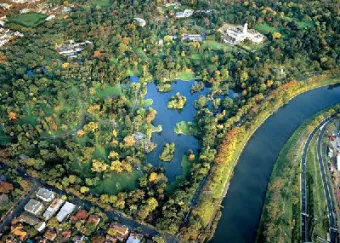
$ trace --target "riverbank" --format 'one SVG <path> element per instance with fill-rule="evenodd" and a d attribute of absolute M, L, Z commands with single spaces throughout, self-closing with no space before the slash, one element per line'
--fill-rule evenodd
<path fill-rule="evenodd" d="M 305 122 L 294 132 L 280 152 L 273 169 L 267 191 L 257 235 L 256 242 L 278 242 L 282 241 L 297 242 L 301 242 L 301 227 L 300 176 L 301 170 L 300 166 L 305 143 L 310 133 L 324 118 L 334 114 L 333 106 L 321 111 Z M 327 211 L 323 189 L 320 174 L 320 170 L 316 156 L 316 137 L 315 135 L 308 150 L 306 167 L 307 173 L 307 196 L 309 215 L 317 216 L 320 220 L 318 224 L 314 224 L 314 231 L 325 239 L 328 227 L 324 225 L 323 215 L 327 215 Z"/>
<path fill-rule="evenodd" d="M 233 127 L 233 124 L 238 124 L 240 119 L 232 118 L 224 125 L 229 129 L 215 159 L 215 164 L 211 170 L 208 181 L 205 185 L 198 202 L 193 212 L 193 217 L 197 217 L 201 220 L 203 228 L 210 231 L 212 236 L 217 223 L 214 219 L 217 212 L 219 212 L 221 203 L 225 195 L 224 191 L 229 184 L 235 166 L 242 152 L 248 141 L 254 133 L 262 124 L 265 120 L 291 99 L 307 91 L 324 86 L 338 83 L 339 70 L 334 70 L 330 72 L 310 78 L 304 81 L 292 81 L 271 92 L 268 97 L 261 100 L 261 102 L 256 102 L 256 96 L 250 105 L 244 105 L 245 109 L 240 109 L 238 113 L 235 117 L 243 117 L 244 113 L 253 119 L 248 119 L 239 126 Z M 200 241 L 203 241 L 210 236 L 201 236 Z M 204 196 L 208 193 L 209 197 Z M 214 225 L 211 224 L 214 220 Z"/>

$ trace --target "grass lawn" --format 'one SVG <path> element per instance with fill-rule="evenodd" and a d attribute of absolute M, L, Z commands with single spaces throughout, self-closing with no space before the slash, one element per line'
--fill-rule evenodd
<path fill-rule="evenodd" d="M 36 13 L 32 12 L 30 13 L 28 13 L 20 14 L 16 16 L 9 19 L 8 22 L 11 23 L 18 24 L 28 28 L 31 28 L 41 23 L 46 19 L 46 15 L 40 13 Z"/>
<path fill-rule="evenodd" d="M 192 122 L 180 121 L 182 122 L 177 123 L 175 129 L 174 127 L 174 131 L 176 134 L 193 135 L 194 130 L 193 132 L 194 127 Z"/>
<path fill-rule="evenodd" d="M 137 188 L 138 180 L 141 176 L 135 170 L 130 173 L 126 172 L 119 174 L 115 173 L 117 172 L 112 172 L 101 181 L 98 186 L 92 189 L 92 192 L 96 194 L 104 194 L 115 195 L 124 190 L 130 191 L 135 189 Z"/>
<path fill-rule="evenodd" d="M 306 29 L 313 26 L 313 21 L 299 21 L 289 17 L 285 17 L 283 18 L 290 22 L 294 22 L 300 30 L 301 29 Z"/>
<path fill-rule="evenodd" d="M 204 41 L 201 47 L 205 48 L 209 48 L 215 51 L 219 51 L 222 50 L 227 52 L 230 51 L 234 50 L 236 48 L 232 45 L 227 43 L 222 43 L 215 41 L 211 40 L 207 40 L 205 41 Z"/>
<path fill-rule="evenodd" d="M 256 30 L 263 34 L 273 33 L 276 32 L 280 32 L 280 28 L 276 28 L 265 23 L 261 23 L 263 24 L 257 24 L 256 26 Z"/>
<path fill-rule="evenodd" d="M 327 207 L 325 198 L 325 193 L 323 187 L 319 163 L 317 157 L 317 137 L 319 133 L 317 133 L 313 138 L 308 151 L 307 156 L 306 168 L 307 180 L 307 199 L 308 203 L 307 212 L 309 216 L 309 223 L 312 240 L 316 240 L 316 236 L 319 236 L 325 239 L 327 238 L 327 232 L 329 228 L 329 224 Z"/>
<path fill-rule="evenodd" d="M 96 87 L 96 92 L 94 96 L 94 97 L 99 99 L 103 101 L 104 100 L 109 96 L 118 95 L 122 94 L 122 92 L 120 86 L 115 86 L 103 85 L 100 87 Z"/>
<path fill-rule="evenodd" d="M 96 0 L 92 2 L 92 6 L 105 7 L 107 7 L 111 5 L 111 1 L 109 0 Z"/>
<path fill-rule="evenodd" d="M 194 74 L 192 70 L 186 70 L 188 71 L 179 72 L 176 77 L 176 79 L 184 81 L 190 81 L 195 79 L 195 78 Z"/>

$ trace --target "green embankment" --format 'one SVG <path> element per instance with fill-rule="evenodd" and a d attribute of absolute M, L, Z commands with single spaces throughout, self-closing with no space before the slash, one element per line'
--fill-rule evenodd
<path fill-rule="evenodd" d="M 10 18 L 9 17 L 8 23 L 12 23 L 21 25 L 28 28 L 32 28 L 41 23 L 46 19 L 46 15 L 39 13 L 29 12 L 31 13 L 26 13 L 20 14 L 14 17 Z"/>
<path fill-rule="evenodd" d="M 322 181 L 319 162 L 317 158 L 317 139 L 319 132 L 313 137 L 313 139 L 311 143 L 307 154 L 306 167 L 307 200 L 308 202 L 307 213 L 310 217 L 309 218 L 309 231 L 311 235 L 312 240 L 316 240 L 317 236 L 327 239 L 327 233 L 329 228 L 329 224 L 328 213 L 324 190 L 323 186 Z"/>

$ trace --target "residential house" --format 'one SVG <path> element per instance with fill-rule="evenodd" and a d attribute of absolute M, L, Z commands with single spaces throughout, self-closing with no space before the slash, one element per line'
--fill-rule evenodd
<path fill-rule="evenodd" d="M 32 226 L 34 226 L 38 224 L 39 222 L 40 224 L 40 220 L 35 216 L 26 212 L 24 212 L 16 219 L 20 222 L 23 222 L 28 224 Z"/>
<path fill-rule="evenodd" d="M 62 232 L 62 242 L 66 242 L 70 239 L 72 232 L 71 230 L 67 230 L 67 231 Z"/>
<path fill-rule="evenodd" d="M 176 18 L 185 18 L 189 17 L 193 15 L 194 11 L 190 9 L 186 9 L 182 12 L 176 12 Z"/>
<path fill-rule="evenodd" d="M 120 241 L 125 242 L 129 234 L 129 230 L 127 226 L 116 223 L 112 223 L 114 224 L 111 224 L 109 229 L 108 231 L 109 235 L 113 237 L 114 238 L 118 239 Z"/>
<path fill-rule="evenodd" d="M 64 200 L 58 198 L 54 200 L 53 200 L 49 207 L 46 210 L 43 215 L 43 218 L 46 220 L 48 220 L 57 212 L 64 202 Z"/>
<path fill-rule="evenodd" d="M 24 210 L 34 215 L 38 215 L 44 208 L 43 204 L 40 202 L 34 199 L 30 199 L 30 201 L 25 205 Z"/>
<path fill-rule="evenodd" d="M 204 36 L 203 36 L 200 34 L 183 34 L 182 39 L 185 41 L 193 41 L 200 42 L 204 40 Z"/>
<path fill-rule="evenodd" d="M 36 197 L 40 199 L 45 202 L 51 202 L 55 197 L 54 192 L 45 188 L 39 188 L 38 192 L 36 193 Z"/>
<path fill-rule="evenodd" d="M 12 234 L 17 237 L 22 241 L 24 241 L 27 237 L 27 231 L 26 233 L 23 229 L 23 225 L 22 224 L 18 224 L 18 225 L 11 226 L 11 234 Z"/>
<path fill-rule="evenodd" d="M 42 232 L 46 227 L 46 223 L 44 222 L 39 222 L 37 225 L 36 224 L 34 228 L 39 232 Z"/>
<path fill-rule="evenodd" d="M 141 234 L 133 233 L 132 232 L 128 238 L 127 242 L 125 243 L 140 243 L 143 238 L 143 235 Z"/>
<path fill-rule="evenodd" d="M 52 241 L 54 241 L 57 236 L 57 234 L 54 230 L 50 229 L 49 229 L 45 232 L 44 236 L 47 240 Z"/>
<path fill-rule="evenodd" d="M 85 243 L 86 242 L 88 238 L 84 236 L 82 236 L 76 235 L 78 236 L 74 236 L 72 239 L 74 243 Z"/>
<path fill-rule="evenodd" d="M 8 193 L 14 189 L 13 183 L 12 185 L 11 183 L 4 181 L 0 181 L 0 193 Z"/>
<path fill-rule="evenodd" d="M 139 26 L 144 27 L 146 25 L 146 21 L 144 19 L 140 18 L 134 18 L 134 19 L 138 24 Z"/>
<path fill-rule="evenodd" d="M 0 205 L 2 205 L 6 204 L 9 200 L 9 198 L 7 194 L 1 194 L 0 197 Z"/>
<path fill-rule="evenodd" d="M 85 210 L 78 210 L 76 214 L 71 217 L 71 220 L 74 221 L 78 221 L 85 220 L 87 218 L 88 212 Z"/>
<path fill-rule="evenodd" d="M 66 202 L 58 213 L 56 217 L 59 222 L 61 222 L 67 217 L 72 214 L 72 213 L 75 209 L 76 206 L 74 204 L 67 202 Z"/>

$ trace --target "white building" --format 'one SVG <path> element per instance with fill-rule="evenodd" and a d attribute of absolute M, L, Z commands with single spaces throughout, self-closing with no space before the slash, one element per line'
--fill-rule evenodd
<path fill-rule="evenodd" d="M 134 233 L 131 233 L 126 242 L 127 243 L 140 243 L 143 238 L 143 235 Z"/>
<path fill-rule="evenodd" d="M 191 41 L 195 41 L 200 42 L 204 40 L 204 37 L 202 35 L 198 34 L 183 34 L 182 39 L 184 40 Z"/>
<path fill-rule="evenodd" d="M 255 30 L 251 29 L 252 30 L 248 30 L 248 24 L 246 23 L 243 27 L 240 25 L 230 25 L 225 29 L 221 31 L 223 35 L 223 38 L 224 42 L 234 45 L 238 44 L 246 39 L 248 39 L 253 42 L 258 43 L 260 43 L 264 41 L 264 36 Z"/>
<path fill-rule="evenodd" d="M 36 193 L 36 197 L 45 202 L 51 202 L 55 197 L 54 192 L 45 188 L 39 188 L 38 192 Z"/>
<path fill-rule="evenodd" d="M 173 2 L 175 3 L 166 3 L 165 6 L 167 7 L 171 7 L 172 6 L 176 9 L 181 6 L 181 3 L 177 2 Z"/>
<path fill-rule="evenodd" d="M 336 158 L 337 164 L 337 170 L 340 170 L 340 154 L 338 154 Z"/>
<path fill-rule="evenodd" d="M 176 12 L 176 18 L 185 18 L 189 17 L 193 15 L 194 11 L 190 9 L 186 9 L 182 12 Z"/>
<path fill-rule="evenodd" d="M 61 222 L 67 217 L 74 211 L 76 206 L 73 204 L 68 202 L 67 201 L 56 216 L 57 220 L 60 222 Z"/>
<path fill-rule="evenodd" d="M 144 19 L 140 18 L 134 18 L 135 21 L 138 21 L 136 22 L 140 25 L 138 26 L 144 27 L 146 25 L 146 21 Z"/>
<path fill-rule="evenodd" d="M 30 199 L 30 201 L 25 205 L 24 210 L 34 215 L 38 215 L 43 209 L 44 207 L 42 203 L 34 199 Z"/>
<path fill-rule="evenodd" d="M 53 15 L 50 15 L 44 20 L 49 21 L 55 18 L 56 16 L 52 14 Z"/>
<path fill-rule="evenodd" d="M 34 227 L 38 232 L 42 232 L 46 227 L 46 223 L 45 222 L 41 222 L 39 223 Z"/>
<path fill-rule="evenodd" d="M 43 215 L 43 217 L 45 220 L 49 220 L 59 209 L 62 205 L 64 201 L 65 200 L 59 199 L 55 199 L 46 210 Z"/>

